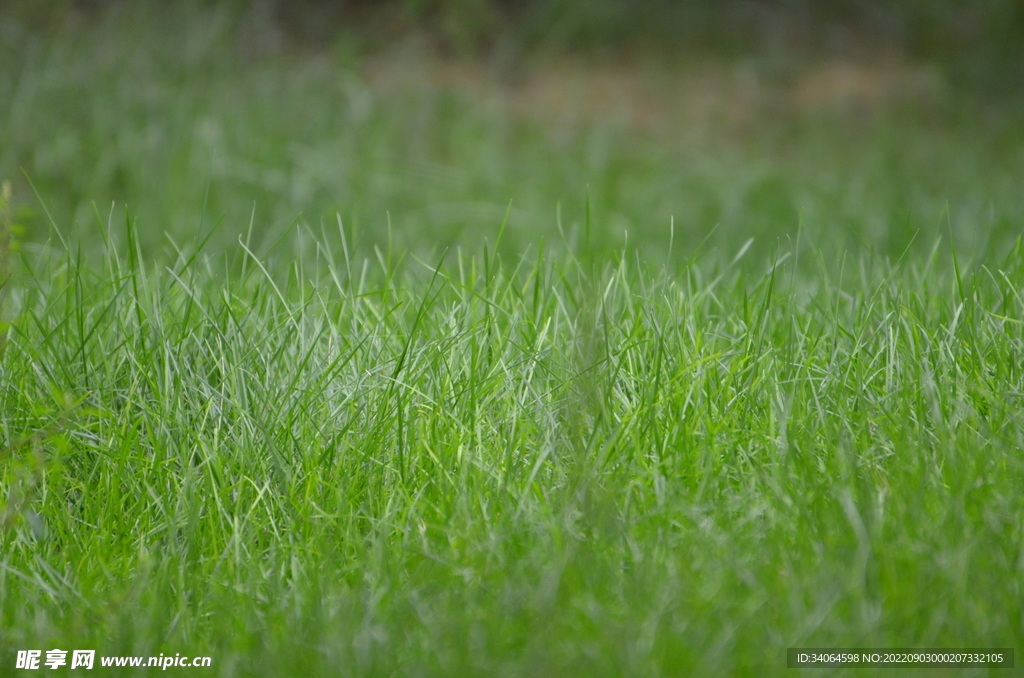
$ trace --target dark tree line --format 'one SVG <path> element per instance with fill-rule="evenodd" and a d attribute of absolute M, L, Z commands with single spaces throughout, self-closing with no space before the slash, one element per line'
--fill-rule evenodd
<path fill-rule="evenodd" d="M 229 5 L 241 12 L 262 11 L 299 40 L 329 41 L 343 31 L 386 37 L 410 28 L 434 35 L 438 43 L 463 53 L 481 54 L 500 46 L 526 52 L 532 49 L 609 49 L 637 43 L 665 51 L 757 54 L 780 45 L 801 55 L 843 49 L 845 44 L 872 42 L 898 46 L 907 56 L 935 62 L 960 81 L 989 87 L 1024 86 L 1024 0 L 707 0 L 181 0 L 210 5 Z M 0 0 L 0 12 L 14 10 L 40 21 L 67 12 L 98 12 L 115 5 L 143 5 L 157 0 Z"/>

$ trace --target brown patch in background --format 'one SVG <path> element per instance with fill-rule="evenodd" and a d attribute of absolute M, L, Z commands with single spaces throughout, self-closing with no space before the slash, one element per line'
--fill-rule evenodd
<path fill-rule="evenodd" d="M 371 90 L 385 95 L 411 91 L 446 91 L 486 105 L 499 105 L 517 117 L 557 129 L 578 129 L 592 124 L 611 123 L 658 135 L 686 136 L 711 130 L 742 131 L 771 117 L 783 116 L 795 119 L 825 111 L 872 114 L 903 102 L 926 103 L 937 96 L 943 83 L 933 69 L 891 56 L 876 61 L 836 59 L 804 66 L 785 79 L 766 77 L 752 64 L 708 63 L 672 68 L 655 65 L 642 59 L 604 61 L 567 56 L 555 58 L 509 77 L 496 76 L 485 63 L 427 55 L 415 48 L 370 60 L 363 71 Z"/>
<path fill-rule="evenodd" d="M 874 111 L 895 103 L 911 100 L 921 101 L 935 97 L 941 85 L 940 77 L 931 69 L 896 60 L 887 60 L 874 63 L 858 63 L 846 61 L 830 61 L 807 69 L 791 86 L 788 93 L 788 101 L 794 113 L 802 115 L 825 109 L 847 108 Z"/>

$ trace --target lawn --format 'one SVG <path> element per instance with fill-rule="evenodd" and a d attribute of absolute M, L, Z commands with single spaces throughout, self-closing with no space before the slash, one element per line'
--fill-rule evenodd
<path fill-rule="evenodd" d="M 939 72 L 909 63 L 859 69 L 851 87 L 842 62 L 821 67 L 738 59 L 692 63 L 557 56 L 505 70 L 436 54 L 413 39 L 373 59 L 348 42 L 307 48 L 217 6 L 195 13 L 103 14 L 40 27 L 23 17 L 0 22 L 0 178 L 7 180 L 0 221 L 0 675 L 34 675 L 14 668 L 17 650 L 96 649 L 98 656 L 210 655 L 213 665 L 171 673 L 226 676 L 640 676 L 785 674 L 788 647 L 1024 647 L 1024 239 L 1024 131 L 1018 106 L 951 90 Z M 155 669 L 102 669 L 98 671 L 149 676 Z"/>

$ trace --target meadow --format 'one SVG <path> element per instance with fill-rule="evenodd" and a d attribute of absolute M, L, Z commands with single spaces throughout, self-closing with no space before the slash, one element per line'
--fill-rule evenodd
<path fill-rule="evenodd" d="M 786 674 L 786 647 L 1024 647 L 1024 421 L 1024 153 L 1019 100 L 982 98 L 950 87 L 940 71 L 894 57 L 869 66 L 833 59 L 810 65 L 773 57 L 676 63 L 653 56 L 555 55 L 511 65 L 438 54 L 415 35 L 374 57 L 349 40 L 304 47 L 260 18 L 213 6 L 195 14 L 169 8 L 70 18 L 56 26 L 6 14 L 0 24 L 0 276 L 0 675 L 32 675 L 13 668 L 17 650 L 95 648 L 101 655 L 211 655 L 212 667 L 170 672 L 222 676 L 642 676 Z M 944 675 L 988 675 L 999 670 L 960 669 Z"/>

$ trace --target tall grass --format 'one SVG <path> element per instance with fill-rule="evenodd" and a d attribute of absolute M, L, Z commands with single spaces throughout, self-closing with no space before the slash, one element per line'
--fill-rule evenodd
<path fill-rule="evenodd" d="M 1024 261 L 1019 110 L 959 95 L 924 70 L 922 92 L 794 107 L 794 84 L 763 61 L 688 65 L 558 60 L 507 71 L 499 59 L 476 67 L 408 44 L 374 61 L 347 38 L 313 49 L 226 5 L 121 3 L 44 31 L 26 14 L 0 7 L 0 176 L 5 180 L 0 213 L 0 676 L 13 670 L 16 649 L 96 649 L 102 655 L 211 655 L 216 676 L 771 675 L 784 672 L 786 647 L 1019 646 L 1023 636 Z M 615 87 L 599 102 L 587 76 Z M 626 90 L 642 116 L 615 107 Z"/>
<path fill-rule="evenodd" d="M 89 256 L 74 244 L 28 249 L 11 295 L 15 316 L 0 363 L 0 471 L 5 502 L 0 540 L 0 607 L 5 665 L 16 647 L 95 647 L 107 654 L 210 653 L 217 675 L 644 675 L 781 673 L 788 646 L 1013 646 L 1021 641 L 1022 393 L 1024 243 L 999 259 L 957 266 L 942 242 L 926 257 L 891 264 L 857 255 L 798 275 L 792 259 L 816 260 L 811 248 L 762 260 L 716 252 L 662 268 L 626 249 L 609 258 L 532 251 L 509 261 L 491 247 L 419 261 L 386 249 L 361 260 L 308 231 L 293 244 L 315 254 L 294 259 L 288 242 L 261 253 L 245 242 L 219 256 L 188 242 L 166 267 L 142 257 L 130 222 L 107 225 L 102 256 Z"/>

